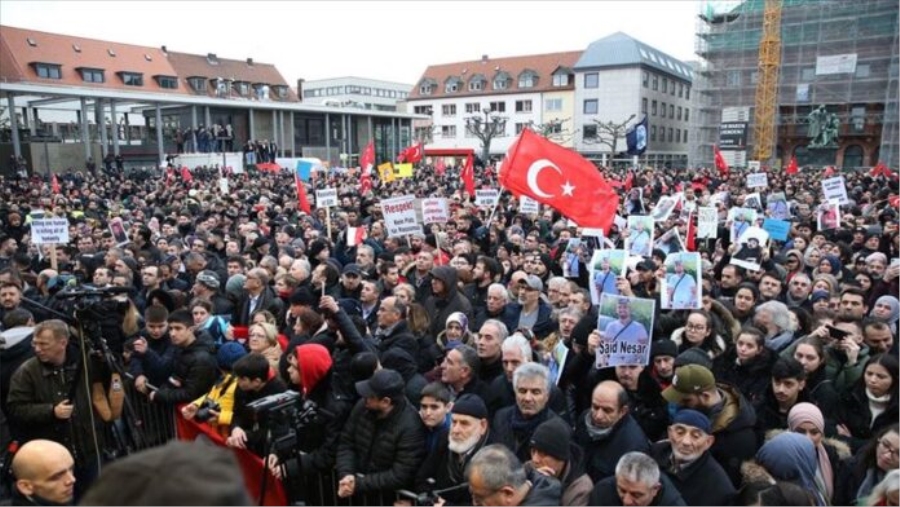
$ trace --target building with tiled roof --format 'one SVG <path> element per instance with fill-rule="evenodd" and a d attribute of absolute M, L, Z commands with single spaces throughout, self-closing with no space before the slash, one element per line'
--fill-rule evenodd
<path fill-rule="evenodd" d="M 611 149 L 612 137 L 597 124 L 610 122 L 631 127 L 646 116 L 648 120 L 648 147 L 642 159 L 643 163 L 657 167 L 686 167 L 690 141 L 691 93 L 693 74 L 691 66 L 622 32 L 618 32 L 591 43 L 573 66 L 576 78 L 575 101 L 575 121 L 579 129 L 575 145 L 576 149 L 587 157 L 606 161 L 612 156 L 621 158 L 627 147 L 624 135 L 619 136 L 615 142 L 615 151 Z"/>
<path fill-rule="evenodd" d="M 195 55 L 154 48 L 0 25 L 0 94 L 10 126 L 0 131 L 0 159 L 7 160 L 10 155 L 23 156 L 30 167 L 42 170 L 61 170 L 79 158 L 100 160 L 109 153 L 125 156 L 127 165 L 154 165 L 179 149 L 186 132 L 213 125 L 230 126 L 236 152 L 249 139 L 275 141 L 282 157 L 313 156 L 337 164 L 352 163 L 369 140 L 374 140 L 378 160 L 392 159 L 410 143 L 412 114 L 374 109 L 370 110 L 303 103 L 274 65 L 253 61 L 221 58 L 214 53 Z"/>
<path fill-rule="evenodd" d="M 429 66 L 409 95 L 408 106 L 414 113 L 431 115 L 431 120 L 413 120 L 417 138 L 425 140 L 427 150 L 473 149 L 481 154 L 481 141 L 466 130 L 466 118 L 483 117 L 486 110 L 505 120 L 505 132 L 491 141 L 490 155 L 502 155 L 520 131 L 528 125 L 541 126 L 554 123 L 562 134 L 573 131 L 574 83 L 572 68 L 582 52 L 570 51 L 556 53 L 496 58 L 490 58 L 486 55 L 477 60 Z M 566 136 L 562 135 L 558 140 L 565 144 Z"/>

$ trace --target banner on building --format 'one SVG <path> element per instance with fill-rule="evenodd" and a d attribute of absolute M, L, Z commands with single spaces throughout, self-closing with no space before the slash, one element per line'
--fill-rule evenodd
<path fill-rule="evenodd" d="M 845 54 L 826 56 L 821 56 L 817 57 L 815 75 L 824 75 L 855 73 L 857 64 L 857 54 L 853 53 L 851 54 Z"/>
<path fill-rule="evenodd" d="M 735 122 L 724 122 L 720 124 L 719 141 L 719 149 L 723 151 L 737 151 L 746 149 L 747 131 L 748 122 L 737 121 Z"/>

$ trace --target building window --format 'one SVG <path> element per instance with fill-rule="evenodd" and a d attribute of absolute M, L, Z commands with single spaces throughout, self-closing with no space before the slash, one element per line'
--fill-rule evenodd
<path fill-rule="evenodd" d="M 456 105 L 454 104 L 446 104 L 442 105 L 442 115 L 447 117 L 451 117 L 456 116 Z"/>
<path fill-rule="evenodd" d="M 288 96 L 288 87 L 286 86 L 281 85 L 277 85 L 273 87 L 276 97 L 280 99 L 286 99 Z"/>
<path fill-rule="evenodd" d="M 689 85 L 685 87 L 685 98 L 686 100 L 690 100 L 690 92 L 691 88 Z"/>
<path fill-rule="evenodd" d="M 554 99 L 545 99 L 545 111 L 562 111 L 562 102 L 563 102 L 561 98 Z"/>
<path fill-rule="evenodd" d="M 466 103 L 465 106 L 466 113 L 470 114 L 472 113 L 476 113 L 480 112 L 480 103 Z"/>
<path fill-rule="evenodd" d="M 432 127 L 417 127 L 414 129 L 416 138 L 428 141 L 432 141 Z"/>
<path fill-rule="evenodd" d="M 569 78 L 568 74 L 557 74 L 553 76 L 553 81 L 552 86 L 557 87 L 568 86 L 569 82 Z"/>
<path fill-rule="evenodd" d="M 455 125 L 451 125 L 449 126 L 441 126 L 441 133 L 442 137 L 447 138 L 456 138 L 457 134 L 457 130 Z"/>
<path fill-rule="evenodd" d="M 676 84 L 674 80 L 671 82 L 671 86 L 669 88 L 669 92 L 671 96 L 675 96 L 676 88 Z"/>
<path fill-rule="evenodd" d="M 648 99 L 646 98 L 642 98 L 641 106 L 641 110 L 642 114 L 646 115 L 648 112 Z"/>
<path fill-rule="evenodd" d="M 648 88 L 649 84 L 649 74 L 647 71 L 643 71 L 642 74 L 642 84 L 644 88 Z"/>
<path fill-rule="evenodd" d="M 661 104 L 661 108 L 660 115 L 662 118 L 666 118 L 667 107 L 665 102 L 662 102 Z"/>
<path fill-rule="evenodd" d="M 515 126 L 515 134 L 517 135 L 519 134 L 529 126 L 529 123 L 516 123 Z"/>
<path fill-rule="evenodd" d="M 532 100 L 519 100 L 521 101 L 516 101 L 515 106 L 515 111 L 518 113 L 526 113 L 532 111 Z"/>
<path fill-rule="evenodd" d="M 474 79 L 469 82 L 469 91 L 479 91 L 483 89 L 484 85 L 484 81 L 481 79 Z"/>
<path fill-rule="evenodd" d="M 493 89 L 496 90 L 503 90 L 507 89 L 508 85 L 508 80 L 504 77 L 500 78 L 498 78 L 493 81 Z"/>
<path fill-rule="evenodd" d="M 681 129 L 676 129 L 675 142 L 677 143 L 681 143 Z"/>
<path fill-rule="evenodd" d="M 536 83 L 536 76 L 532 73 L 529 72 L 519 77 L 518 86 L 520 88 L 531 88 L 535 87 Z"/>
<path fill-rule="evenodd" d="M 689 108 L 685 108 L 684 113 L 684 120 L 685 122 L 689 122 L 690 110 Z"/>
<path fill-rule="evenodd" d="M 654 74 L 652 78 L 652 90 L 657 91 L 658 91 L 659 87 L 659 85 L 658 76 Z"/>
<path fill-rule="evenodd" d="M 662 81 L 662 87 L 661 89 L 662 93 L 667 93 L 668 91 L 668 80 L 667 78 L 663 78 Z"/>
<path fill-rule="evenodd" d="M 598 129 L 596 123 L 592 123 L 590 124 L 585 124 L 582 129 L 583 133 L 583 139 L 596 139 L 598 135 Z"/>
<path fill-rule="evenodd" d="M 864 105 L 854 105 L 851 110 L 851 119 L 850 124 L 851 128 L 854 133 L 863 133 L 865 130 L 865 117 L 866 109 Z"/>
<path fill-rule="evenodd" d="M 127 86 L 143 86 L 143 75 L 139 73 L 125 72 L 121 72 L 120 75 L 123 83 Z"/>
<path fill-rule="evenodd" d="M 598 73 L 594 72 L 595 73 L 586 73 L 584 76 L 584 88 L 598 88 L 599 84 L 599 77 Z"/>
<path fill-rule="evenodd" d="M 678 106 L 677 109 L 677 120 L 682 120 L 683 110 L 684 109 L 680 106 Z"/>
<path fill-rule="evenodd" d="M 674 136 L 673 128 L 669 127 L 668 130 L 668 142 L 671 143 L 673 142 Z"/>
<path fill-rule="evenodd" d="M 199 92 L 206 92 L 206 82 L 205 78 L 199 77 L 192 77 L 188 78 L 188 82 L 192 89 Z"/>
<path fill-rule="evenodd" d="M 82 78 L 84 82 L 95 83 L 101 83 L 105 82 L 104 70 L 98 69 L 94 69 L 82 68 L 81 71 Z"/>
<path fill-rule="evenodd" d="M 871 72 L 871 68 L 870 64 L 858 64 L 855 73 L 855 77 L 862 78 L 866 78 L 870 77 Z"/>
<path fill-rule="evenodd" d="M 589 100 L 584 100 L 583 109 L 584 114 L 598 114 L 598 99 L 587 99 Z"/>
<path fill-rule="evenodd" d="M 678 96 L 679 98 L 683 98 L 684 89 L 684 85 L 683 84 L 679 84 L 678 87 Z"/>
<path fill-rule="evenodd" d="M 178 78 L 171 76 L 157 76 L 157 82 L 160 88 L 167 89 L 178 89 Z"/>
<path fill-rule="evenodd" d="M 428 105 L 430 106 L 414 106 L 414 112 L 415 114 L 426 115 L 432 115 L 433 111 L 432 106 Z"/>
<path fill-rule="evenodd" d="M 432 86 L 428 85 L 422 85 L 419 90 L 421 95 L 430 95 L 434 92 Z"/>
<path fill-rule="evenodd" d="M 675 116 L 675 111 L 674 107 L 676 106 L 670 104 L 669 107 L 669 118 L 674 118 Z"/>
<path fill-rule="evenodd" d="M 655 126 L 651 126 L 651 129 L 650 140 L 654 142 L 657 140 L 657 127 Z"/>
<path fill-rule="evenodd" d="M 446 84 L 445 89 L 445 93 L 454 93 L 458 91 L 458 87 L 456 82 L 451 82 Z"/>
<path fill-rule="evenodd" d="M 49 79 L 54 79 L 58 80 L 61 79 L 61 65 L 39 63 L 34 64 L 35 71 L 40 78 Z"/>
<path fill-rule="evenodd" d="M 655 100 L 654 99 L 651 103 L 651 112 L 652 116 L 657 116 L 658 102 Z"/>
<path fill-rule="evenodd" d="M 505 102 L 501 101 L 496 101 L 498 102 L 491 102 L 490 105 L 490 111 L 496 113 L 504 113 L 505 111 Z"/>
<path fill-rule="evenodd" d="M 249 95 L 250 87 L 249 83 L 245 82 L 239 82 L 235 84 L 235 88 L 239 95 L 244 96 Z"/>
<path fill-rule="evenodd" d="M 741 86 L 741 70 L 731 70 L 726 72 L 726 86 L 733 87 L 737 87 Z"/>

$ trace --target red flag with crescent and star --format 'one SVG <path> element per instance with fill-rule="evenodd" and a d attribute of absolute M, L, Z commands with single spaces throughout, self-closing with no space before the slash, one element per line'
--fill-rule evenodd
<path fill-rule="evenodd" d="M 726 177 L 729 175 L 730 171 L 729 167 L 724 157 L 720 151 L 718 146 L 714 146 L 714 160 L 716 169 L 719 171 L 720 175 Z"/>
<path fill-rule="evenodd" d="M 371 172 L 374 167 L 375 161 L 375 157 L 374 142 L 370 140 L 363 152 L 362 156 L 360 157 L 359 164 L 360 164 L 361 174 L 371 174 Z"/>
<path fill-rule="evenodd" d="M 617 193 L 606 181 L 595 165 L 577 153 L 548 140 L 529 129 L 524 129 L 507 153 L 499 177 L 501 185 L 517 196 L 526 195 L 541 203 L 550 205 L 582 227 L 602 228 L 605 232 L 609 230 L 614 220 L 619 201 Z"/>
<path fill-rule="evenodd" d="M 468 154 L 460 175 L 465 187 L 466 191 L 470 197 L 475 195 L 474 166 L 473 154 Z"/>

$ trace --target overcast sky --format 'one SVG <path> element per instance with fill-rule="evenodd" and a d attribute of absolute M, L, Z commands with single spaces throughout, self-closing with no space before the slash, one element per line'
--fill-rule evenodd
<path fill-rule="evenodd" d="M 620 30 L 681 60 L 693 60 L 694 31 L 700 4 L 699 0 L 561 1 L 333 1 L 258 2 L 228 1 L 73 1 L 1 0 L 0 5 L 0 24 L 98 39 L 156 47 L 166 45 L 170 50 L 198 54 L 215 53 L 221 58 L 246 59 L 275 64 L 292 87 L 298 78 L 317 79 L 352 75 L 411 84 L 416 83 L 428 65 L 478 59 L 484 54 L 499 57 L 585 49 L 591 42 Z"/>

